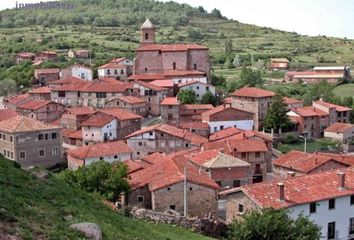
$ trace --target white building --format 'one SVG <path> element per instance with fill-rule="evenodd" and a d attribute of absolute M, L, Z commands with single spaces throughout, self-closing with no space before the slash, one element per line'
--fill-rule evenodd
<path fill-rule="evenodd" d="M 121 162 L 132 159 L 132 150 L 122 141 L 113 141 L 115 142 L 100 143 L 92 145 L 84 146 L 68 151 L 68 168 L 76 170 L 79 167 L 87 166 L 94 162 L 102 160 L 110 163 L 117 162 Z"/>
<path fill-rule="evenodd" d="M 76 64 L 61 70 L 59 74 L 61 80 L 62 79 L 68 78 L 70 77 L 74 77 L 82 79 L 88 81 L 92 81 L 93 79 L 93 73 L 91 69 L 82 65 L 78 64 Z"/>
<path fill-rule="evenodd" d="M 354 168 L 347 168 L 343 170 L 335 170 L 313 174 L 297 177 L 291 177 L 291 175 L 286 179 L 279 179 L 232 189 L 219 193 L 227 196 L 226 218 L 228 222 L 236 218 L 250 210 L 271 207 L 276 209 L 285 208 L 289 210 L 289 215 L 294 218 L 302 214 L 306 216 L 321 228 L 322 239 L 354 239 Z"/>
<path fill-rule="evenodd" d="M 89 117 L 87 120 L 82 123 L 83 142 L 87 145 L 90 143 L 101 142 L 112 141 L 117 140 L 117 119 L 112 116 L 101 112 L 97 112 Z"/>
<path fill-rule="evenodd" d="M 122 80 L 126 80 L 132 73 L 133 63 L 131 60 L 124 58 L 117 58 L 119 59 L 114 59 L 110 61 L 110 62 L 99 67 L 98 68 L 98 77 L 100 78 L 107 77 L 111 77 Z"/>
<path fill-rule="evenodd" d="M 342 143 L 346 143 L 353 140 L 354 138 L 354 126 L 353 124 L 343 123 L 335 123 L 333 124 L 324 130 L 324 136 L 338 141 Z"/>
<path fill-rule="evenodd" d="M 188 89 L 194 91 L 196 95 L 196 97 L 198 101 L 202 100 L 203 95 L 207 93 L 208 91 L 211 92 L 215 97 L 215 87 L 211 85 L 201 82 L 197 80 L 193 80 L 193 81 L 186 82 L 178 85 L 180 91 L 181 90 L 186 90 Z"/>

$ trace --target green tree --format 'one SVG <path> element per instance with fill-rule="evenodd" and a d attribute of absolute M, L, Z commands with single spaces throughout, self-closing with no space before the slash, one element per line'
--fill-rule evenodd
<path fill-rule="evenodd" d="M 320 145 L 321 149 L 326 150 L 331 150 L 338 149 L 340 147 L 340 143 L 337 141 L 330 138 L 320 138 L 322 139 L 318 139 L 317 142 Z"/>
<path fill-rule="evenodd" d="M 103 161 L 97 161 L 85 167 L 81 167 L 75 171 L 67 169 L 59 174 L 59 178 L 60 177 L 65 180 L 71 185 L 84 189 L 90 192 L 97 192 L 107 199 L 110 200 L 115 200 L 120 194 L 129 190 L 129 185 L 127 181 L 127 177 L 128 171 L 126 165 L 119 163 L 110 164 L 110 163 Z"/>
<path fill-rule="evenodd" d="M 258 70 L 253 70 L 250 68 L 248 68 L 244 67 L 241 72 L 240 77 L 240 81 L 242 86 L 246 86 L 253 87 L 258 86 L 258 87 L 263 85 L 264 81 L 264 80 L 260 71 Z"/>
<path fill-rule="evenodd" d="M 218 104 L 218 98 L 215 96 L 209 91 L 207 91 L 202 97 L 201 103 L 204 104 L 212 104 L 213 106 L 217 106 Z"/>
<path fill-rule="evenodd" d="M 211 15 L 217 18 L 223 18 L 222 14 L 221 14 L 220 10 L 219 10 L 215 8 L 211 11 Z"/>
<path fill-rule="evenodd" d="M 196 101 L 196 95 L 194 91 L 190 89 L 182 89 L 184 90 L 180 90 L 178 94 L 178 98 L 182 104 L 194 104 Z"/>
<path fill-rule="evenodd" d="M 276 240 L 315 240 L 320 239 L 321 236 L 320 227 L 303 215 L 299 215 L 295 220 L 288 216 L 288 212 L 283 209 L 276 209 L 267 208 L 260 210 L 254 210 L 246 214 L 244 214 L 240 220 L 236 220 L 229 225 L 228 239 L 233 240 Z"/>
<path fill-rule="evenodd" d="M 225 87 L 226 85 L 226 78 L 222 75 L 218 76 L 220 75 L 211 74 L 211 82 L 213 86 L 220 86 Z"/>
<path fill-rule="evenodd" d="M 321 81 L 318 83 L 312 84 L 309 86 L 307 87 L 309 88 L 306 94 L 305 95 L 304 102 L 309 105 L 313 102 L 311 101 L 317 100 L 321 98 L 325 101 L 330 102 L 332 102 L 335 96 L 334 92 L 333 94 L 334 85 L 329 83 L 326 81 Z"/>
<path fill-rule="evenodd" d="M 232 54 L 233 50 L 233 44 L 231 38 L 227 38 L 225 41 L 225 53 L 228 57 L 229 56 Z"/>
<path fill-rule="evenodd" d="M 225 63 L 224 64 L 225 67 L 231 69 L 229 68 L 234 68 L 234 66 L 231 61 L 229 57 L 228 57 Z"/>
<path fill-rule="evenodd" d="M 288 111 L 287 106 L 284 102 L 283 97 L 281 94 L 276 94 L 272 99 L 270 108 L 268 110 L 266 116 L 264 120 L 264 125 L 265 129 L 269 130 L 274 129 L 274 131 L 278 131 L 279 129 L 286 130 L 290 127 L 291 123 L 289 117 L 288 118 L 287 113 Z"/>
<path fill-rule="evenodd" d="M 0 96 L 6 96 L 12 93 L 15 93 L 17 89 L 17 86 L 15 81 L 10 79 L 7 79 L 0 81 Z"/>

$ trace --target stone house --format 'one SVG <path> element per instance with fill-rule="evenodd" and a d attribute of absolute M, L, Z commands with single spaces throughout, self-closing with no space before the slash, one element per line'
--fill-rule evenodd
<path fill-rule="evenodd" d="M 284 70 L 289 68 L 289 60 L 285 58 L 271 58 L 270 61 L 270 69 L 275 70 Z"/>
<path fill-rule="evenodd" d="M 130 60 L 126 58 L 118 58 L 112 60 L 108 63 L 98 67 L 98 76 L 99 78 L 106 77 L 110 77 L 121 80 L 127 80 L 130 75 L 132 74 L 133 62 Z"/>
<path fill-rule="evenodd" d="M 73 107 L 71 108 L 66 108 L 65 112 L 62 115 L 60 119 L 60 123 L 63 128 L 76 130 L 81 128 L 82 127 L 82 123 L 88 119 L 90 115 L 91 115 L 97 112 L 93 108 L 87 107 Z"/>
<path fill-rule="evenodd" d="M 215 87 L 209 84 L 204 83 L 197 80 L 193 80 L 185 83 L 178 84 L 179 91 L 184 90 L 191 90 L 195 92 L 196 98 L 199 101 L 201 101 L 203 96 L 208 92 L 212 93 L 213 96 L 215 96 Z"/>
<path fill-rule="evenodd" d="M 117 162 L 123 162 L 127 160 L 131 160 L 132 154 L 132 150 L 122 141 L 112 141 L 114 142 L 98 143 L 93 145 L 83 146 L 73 149 L 68 151 L 68 168 L 71 169 L 76 170 L 77 168 L 87 166 L 97 161 L 105 161 L 110 163 Z"/>
<path fill-rule="evenodd" d="M 51 91 L 49 87 L 48 86 L 44 86 L 42 87 L 34 88 L 29 91 L 28 94 L 30 95 L 31 99 L 36 100 L 51 100 Z"/>
<path fill-rule="evenodd" d="M 16 64 L 19 64 L 25 61 L 32 62 L 34 60 L 35 56 L 36 55 L 30 52 L 22 52 L 17 54 L 16 55 Z"/>
<path fill-rule="evenodd" d="M 293 108 L 300 108 L 304 106 L 304 102 L 301 100 L 299 100 L 287 97 L 283 97 L 283 100 L 289 110 Z"/>
<path fill-rule="evenodd" d="M 34 74 L 34 79 L 33 83 L 35 84 L 39 84 L 41 86 L 48 86 L 49 84 L 49 82 L 54 81 L 59 79 L 60 77 L 59 78 L 60 69 L 56 68 L 49 68 L 47 69 L 35 69 Z"/>
<path fill-rule="evenodd" d="M 75 64 L 73 65 L 68 67 L 64 69 L 60 70 L 59 77 L 60 75 L 60 79 L 65 79 L 70 77 L 74 77 L 82 79 L 82 80 L 91 81 L 93 80 L 93 71 L 89 68 L 79 64 Z"/>
<path fill-rule="evenodd" d="M 239 187 L 246 184 L 252 183 L 251 164 L 242 160 L 229 155 L 227 155 L 216 150 L 211 150 L 202 152 L 192 153 L 184 157 L 190 162 L 210 175 L 210 176 L 222 189 L 226 189 L 235 187 Z"/>
<path fill-rule="evenodd" d="M 180 122 L 202 122 L 202 113 L 203 113 L 212 109 L 214 109 L 214 107 L 210 104 L 182 104 L 180 107 Z"/>
<path fill-rule="evenodd" d="M 44 51 L 40 52 L 37 52 L 35 55 L 35 62 L 46 61 L 56 61 L 58 58 L 58 54 L 56 52 L 50 51 Z"/>
<path fill-rule="evenodd" d="M 137 159 L 150 154 L 157 152 L 172 153 L 180 150 L 189 149 L 193 147 L 201 146 L 204 142 L 205 143 L 209 141 L 207 139 L 200 136 L 173 126 L 165 124 L 159 124 L 143 128 L 131 134 L 126 137 L 127 144 L 132 148 L 134 152 L 133 157 Z"/>
<path fill-rule="evenodd" d="M 329 124 L 331 125 L 337 122 L 342 123 L 350 123 L 350 114 L 352 110 L 351 108 L 346 107 L 326 102 L 322 100 L 317 100 L 319 101 L 314 101 L 312 104 L 313 107 L 325 112 L 330 115 L 329 116 Z"/>
<path fill-rule="evenodd" d="M 27 93 L 25 94 L 18 95 L 6 97 L 3 100 L 4 108 L 7 109 L 11 109 L 16 110 L 18 104 L 19 105 L 25 103 L 32 100 L 31 95 Z"/>
<path fill-rule="evenodd" d="M 16 111 L 21 115 L 26 116 L 45 123 L 49 123 L 54 121 L 60 118 L 61 114 L 65 111 L 65 106 L 51 101 L 45 100 L 33 100 L 18 105 Z"/>
<path fill-rule="evenodd" d="M 68 52 L 68 57 L 71 58 L 89 58 L 90 56 L 90 51 L 85 49 L 73 50 L 70 49 Z"/>
<path fill-rule="evenodd" d="M 258 130 L 262 129 L 262 124 L 264 119 L 271 104 L 272 97 L 276 94 L 273 92 L 253 87 L 245 87 L 235 91 L 231 94 L 232 100 L 232 107 L 249 112 L 254 113 L 254 130 Z"/>
<path fill-rule="evenodd" d="M 102 142 L 113 141 L 117 140 L 117 120 L 111 115 L 106 114 L 101 112 L 96 112 L 88 117 L 88 119 L 82 123 L 82 131 L 83 141 L 85 145 L 92 144 L 98 142 Z"/>
<path fill-rule="evenodd" d="M 166 123 L 174 124 L 178 124 L 180 121 L 180 104 L 177 98 L 178 97 L 165 97 L 161 102 L 160 104 L 161 108 L 161 116 L 162 120 Z"/>
<path fill-rule="evenodd" d="M 281 155 L 281 156 L 273 161 L 273 172 L 276 177 L 286 178 L 289 174 L 292 176 L 299 176 L 316 173 L 329 170 L 345 168 L 350 166 L 354 164 L 354 156 L 343 156 L 339 154 L 313 153 L 306 153 L 294 150 L 293 150 L 285 154 Z"/>
<path fill-rule="evenodd" d="M 203 137 L 208 138 L 210 134 L 210 128 L 208 124 L 207 123 L 197 122 L 189 122 L 191 123 L 185 122 L 179 123 L 179 128 L 190 132 L 194 134 L 199 135 Z"/>
<path fill-rule="evenodd" d="M 63 148 L 65 151 L 69 150 L 74 149 L 77 147 L 83 146 L 84 145 L 83 138 L 82 129 L 77 130 L 73 129 L 64 129 L 62 130 L 63 144 Z"/>
<path fill-rule="evenodd" d="M 351 142 L 354 138 L 354 126 L 353 124 L 345 123 L 335 123 L 325 129 L 324 132 L 324 137 L 327 137 L 340 142 L 342 143 L 346 143 Z"/>
<path fill-rule="evenodd" d="M 166 70 L 179 71 L 197 71 L 208 76 L 210 75 L 210 63 L 208 53 L 208 48 L 204 46 L 196 44 L 176 44 L 172 45 L 160 44 L 155 44 L 155 28 L 148 18 L 141 27 L 141 46 L 136 51 L 136 58 L 134 64 L 134 74 L 158 73 L 162 73 Z M 155 78 L 154 80 L 163 78 Z"/>
<path fill-rule="evenodd" d="M 354 220 L 353 214 L 354 210 L 354 172 L 353 168 L 347 168 L 339 171 L 337 170 L 328 171 L 297 177 L 290 177 L 286 179 L 269 181 L 262 183 L 242 186 L 221 192 L 220 195 L 227 196 L 226 213 L 226 219 L 229 223 L 234 219 L 239 219 L 244 214 L 250 211 L 264 208 L 285 209 L 289 211 L 287 213 L 290 218 L 296 218 L 301 214 L 308 218 L 321 228 L 321 239 L 349 239 L 353 238 L 354 228 L 353 224 Z"/>
<path fill-rule="evenodd" d="M 119 96 L 121 97 L 117 97 L 107 100 L 105 106 L 106 107 L 111 107 L 120 108 L 126 110 L 144 117 L 147 115 L 146 107 L 146 103 L 144 99 L 132 96 Z"/>
<path fill-rule="evenodd" d="M 205 173 L 201 171 L 195 166 L 184 161 L 177 162 L 170 158 L 160 154 L 156 154 L 154 163 L 143 165 L 143 168 L 135 171 L 129 174 L 129 182 L 131 189 L 127 197 L 129 206 L 136 206 L 154 210 L 154 211 L 163 212 L 167 210 L 173 210 L 183 214 L 184 212 L 184 197 L 186 192 L 187 206 L 186 208 L 188 216 L 216 216 L 217 212 L 217 195 L 218 185 Z M 186 175 L 183 173 L 186 167 Z"/>
<path fill-rule="evenodd" d="M 56 165 L 62 162 L 61 147 L 61 138 L 60 127 L 49 125 L 24 116 L 16 116 L 0 122 L 0 152 L 8 159 L 18 162 L 22 167 L 37 166 L 48 168 Z"/>
<path fill-rule="evenodd" d="M 253 113 L 235 108 L 226 105 L 222 105 L 210 110 L 202 113 L 202 122 L 208 123 L 210 128 L 210 132 L 213 133 L 220 130 L 223 130 L 224 128 L 233 127 L 244 130 L 252 130 L 254 127 Z"/>

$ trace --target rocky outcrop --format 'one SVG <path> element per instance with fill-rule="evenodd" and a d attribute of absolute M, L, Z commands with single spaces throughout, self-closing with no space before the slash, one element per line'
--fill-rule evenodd
<path fill-rule="evenodd" d="M 85 223 L 81 223 L 73 224 L 69 227 L 82 233 L 87 239 L 94 240 L 102 240 L 102 232 L 100 226 L 94 223 L 84 222 Z"/>

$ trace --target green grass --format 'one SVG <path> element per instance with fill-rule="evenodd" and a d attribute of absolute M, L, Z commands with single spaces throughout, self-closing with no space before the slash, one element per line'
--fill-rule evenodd
<path fill-rule="evenodd" d="M 354 83 L 349 83 L 351 84 L 346 84 L 340 85 L 334 88 L 333 93 L 338 97 L 343 97 L 354 96 Z"/>
<path fill-rule="evenodd" d="M 101 226 L 103 233 L 103 239 L 124 239 L 128 240 L 133 239 L 189 239 L 196 240 L 208 238 L 179 227 L 174 227 L 170 225 L 149 223 L 145 221 L 128 218 L 118 213 L 113 211 L 102 203 L 99 197 L 69 186 L 54 176 L 52 176 L 45 182 L 36 179 L 21 169 L 15 167 L 13 162 L 6 160 L 0 156 L 0 238 L 2 233 L 8 233 L 13 235 L 18 234 L 24 239 L 83 239 L 79 233 L 69 229 L 70 224 L 80 222 L 95 222 Z M 68 215 L 74 216 L 69 222 L 63 218 Z"/>
<path fill-rule="evenodd" d="M 301 143 L 291 144 L 279 144 L 277 148 L 275 148 L 283 153 L 286 153 L 292 150 L 304 151 L 304 142 L 299 142 Z M 308 139 L 306 149 L 307 152 L 314 152 L 319 151 L 321 150 L 321 146 L 316 140 L 310 141 Z"/>

